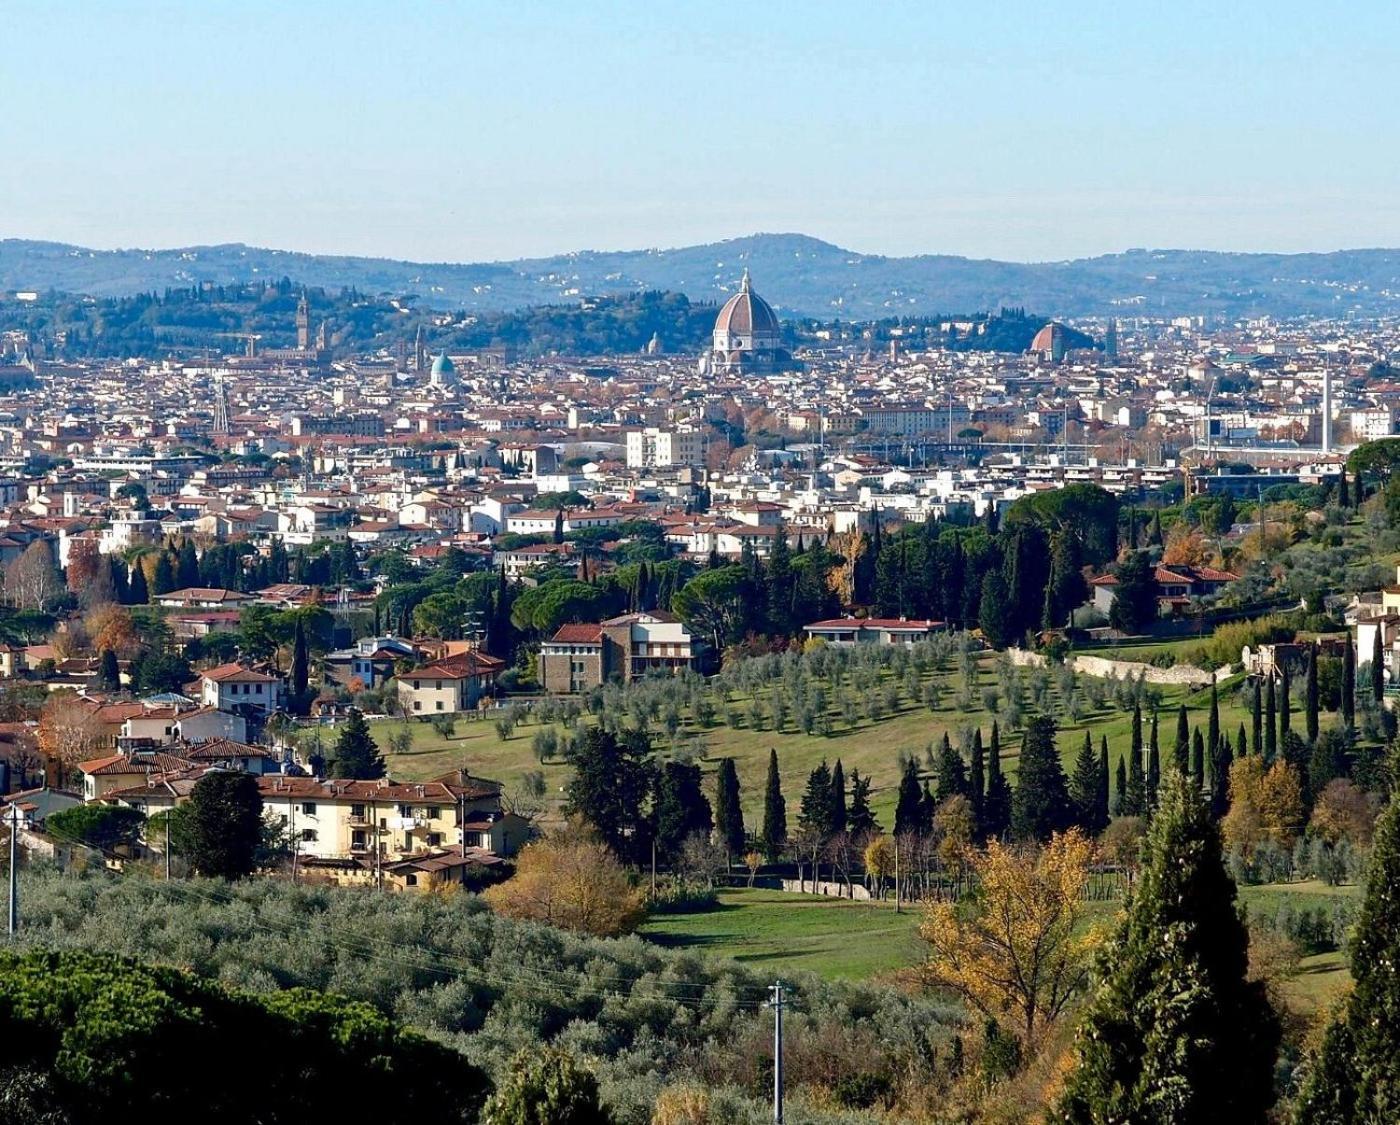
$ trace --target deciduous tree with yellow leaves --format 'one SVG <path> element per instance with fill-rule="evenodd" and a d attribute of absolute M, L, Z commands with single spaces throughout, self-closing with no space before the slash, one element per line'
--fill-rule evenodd
<path fill-rule="evenodd" d="M 507 917 L 540 922 L 569 930 L 600 936 L 615 936 L 633 931 L 645 914 L 641 893 L 631 885 L 628 875 L 608 847 L 583 825 L 573 822 L 569 827 L 528 845 L 519 855 L 515 877 L 486 891 L 484 897 L 492 909 Z"/>
<path fill-rule="evenodd" d="M 1220 825 L 1227 848 L 1248 852 L 1266 840 L 1289 844 L 1303 825 L 1304 817 L 1301 784 L 1297 770 L 1287 762 L 1276 761 L 1268 767 L 1259 755 L 1238 759 L 1231 765 L 1229 785 L 1230 809 Z"/>
<path fill-rule="evenodd" d="M 955 991 L 983 1015 L 1015 1029 L 1032 1049 L 1087 981 L 1090 945 L 1077 931 L 1084 912 L 1084 890 L 1094 846 L 1080 831 L 1074 829 L 1054 836 L 1043 847 L 1009 846 L 992 840 L 984 851 L 969 853 L 976 890 L 969 901 L 959 904 L 937 903 L 930 906 L 919 933 L 930 949 L 921 971 L 926 983 Z"/>

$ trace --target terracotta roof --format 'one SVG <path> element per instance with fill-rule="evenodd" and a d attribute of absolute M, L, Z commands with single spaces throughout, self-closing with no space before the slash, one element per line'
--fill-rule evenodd
<path fill-rule="evenodd" d="M 201 672 L 201 678 L 216 682 L 275 682 L 277 678 L 236 663 L 229 663 Z"/>
<path fill-rule="evenodd" d="M 585 624 L 563 624 L 550 639 L 552 643 L 569 644 L 600 643 L 602 638 L 602 626 L 598 624 Z"/>

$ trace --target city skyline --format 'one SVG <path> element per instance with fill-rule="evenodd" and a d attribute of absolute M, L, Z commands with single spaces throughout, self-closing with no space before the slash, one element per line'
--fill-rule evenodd
<path fill-rule="evenodd" d="M 855 24 L 836 6 L 769 5 L 760 10 L 616 4 L 599 13 L 528 4 L 383 12 L 368 5 L 206 6 L 134 3 L 115 10 L 13 11 L 16 41 L 61 44 L 61 66 L 44 50 L 7 60 L 0 96 L 31 111 L 12 115 L 11 160 L 0 173 L 1 234 L 107 248 L 231 243 L 425 261 L 497 261 L 579 250 L 685 246 L 765 231 L 801 231 L 866 254 L 942 253 L 1016 261 L 1053 261 L 1141 247 L 1287 252 L 1400 245 L 1400 159 L 1391 154 L 1382 47 L 1400 28 L 1400 12 L 1365 3 L 1323 13 L 1301 3 L 1271 6 L 1267 18 L 1188 3 L 1168 12 L 1015 4 L 989 14 L 890 4 Z"/>

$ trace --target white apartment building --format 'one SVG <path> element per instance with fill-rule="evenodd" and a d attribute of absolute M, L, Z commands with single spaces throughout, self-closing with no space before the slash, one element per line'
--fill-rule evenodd
<path fill-rule="evenodd" d="M 654 427 L 648 427 L 641 430 L 628 432 L 626 461 L 628 468 L 659 468 L 698 465 L 703 462 L 703 441 L 700 432 L 685 430 L 664 430 Z"/>

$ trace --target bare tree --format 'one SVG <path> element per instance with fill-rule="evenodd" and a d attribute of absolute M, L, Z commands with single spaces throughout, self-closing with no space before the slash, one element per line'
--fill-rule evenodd
<path fill-rule="evenodd" d="M 62 589 L 51 548 L 45 540 L 35 540 L 6 569 L 4 579 L 4 594 L 9 603 L 23 610 L 42 611 L 58 597 Z"/>

